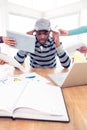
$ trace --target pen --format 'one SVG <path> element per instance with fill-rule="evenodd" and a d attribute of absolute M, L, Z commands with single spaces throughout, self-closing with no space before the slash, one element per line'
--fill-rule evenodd
<path fill-rule="evenodd" d="M 24 78 L 35 78 L 37 76 L 27 76 Z"/>

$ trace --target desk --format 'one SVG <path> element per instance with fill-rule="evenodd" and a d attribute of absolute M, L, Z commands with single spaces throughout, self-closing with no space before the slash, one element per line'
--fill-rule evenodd
<path fill-rule="evenodd" d="M 87 130 L 87 86 L 78 86 L 80 87 L 63 88 L 63 92 L 65 100 L 68 110 L 68 112 L 70 117 L 70 121 L 71 122 L 67 123 L 51 122 L 43 121 L 25 120 L 18 120 L 20 119 L 13 120 L 9 118 L 0 118 L 0 130 Z M 46 76 L 50 73 L 54 73 L 58 71 L 57 69 L 32 69 L 28 70 L 31 72 L 35 72 L 43 76 L 49 78 Z M 19 69 L 18 71 L 15 71 L 14 74 L 18 74 L 20 73 Z"/>

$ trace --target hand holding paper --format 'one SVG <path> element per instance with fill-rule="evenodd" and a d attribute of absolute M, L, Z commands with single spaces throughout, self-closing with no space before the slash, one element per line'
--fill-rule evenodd
<path fill-rule="evenodd" d="M 11 57 L 10 55 L 4 53 L 0 53 L 0 58 L 1 60 L 4 60 L 2 61 L 4 64 L 6 62 L 15 67 L 16 67 L 22 71 L 25 72 L 25 68 L 19 63 L 14 59 L 14 57 Z M 4 62 L 4 61 L 6 61 Z"/>
<path fill-rule="evenodd" d="M 11 38 L 14 38 L 16 42 L 16 45 L 14 47 L 20 50 L 26 51 L 29 52 L 34 53 L 35 45 L 35 39 L 36 41 L 35 36 L 27 34 L 23 34 L 15 32 L 9 31 L 7 31 L 7 36 Z"/>

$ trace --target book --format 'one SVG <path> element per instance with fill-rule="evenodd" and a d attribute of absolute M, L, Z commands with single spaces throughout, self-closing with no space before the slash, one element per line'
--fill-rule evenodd
<path fill-rule="evenodd" d="M 87 85 L 87 61 L 83 61 L 85 62 L 74 62 L 73 64 L 68 71 L 64 72 L 59 72 L 54 74 L 50 74 L 48 75 L 51 80 L 55 83 L 57 83 L 55 84 L 61 87 L 71 87 L 76 86 Z"/>
<path fill-rule="evenodd" d="M 17 49 L 29 52 L 34 53 L 35 49 L 35 43 L 36 39 L 34 35 L 23 34 L 21 33 L 11 31 L 7 31 L 7 37 L 14 38 L 16 42 L 16 45 L 14 47 Z"/>
<path fill-rule="evenodd" d="M 13 66 L 21 70 L 21 71 L 26 72 L 26 69 L 13 57 L 12 57 L 8 54 L 7 54 L 0 52 L 0 59 L 5 61 L 5 62 L 9 63 L 9 65 Z"/>
<path fill-rule="evenodd" d="M 29 73 L 31 74 L 18 75 L 11 77 L 8 78 L 1 81 L 0 82 L 0 117 L 8 117 L 14 119 L 26 119 L 39 120 L 50 121 L 54 121 L 69 122 L 69 117 L 65 102 L 62 91 L 60 87 L 53 86 L 47 83 L 49 82 L 49 81 L 43 77 L 35 73 Z M 39 78 L 41 79 L 38 79 Z"/>

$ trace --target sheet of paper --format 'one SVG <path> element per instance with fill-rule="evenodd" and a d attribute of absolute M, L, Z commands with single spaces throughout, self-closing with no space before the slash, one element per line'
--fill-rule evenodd
<path fill-rule="evenodd" d="M 20 75 L 23 79 L 23 77 L 29 79 L 27 80 L 31 81 L 35 83 L 36 82 L 37 83 L 38 81 L 38 85 L 40 82 L 40 84 L 49 83 L 51 81 L 42 76 L 34 72 L 31 73 L 25 73 L 21 75 Z"/>
<path fill-rule="evenodd" d="M 14 69 L 15 71 L 14 67 L 7 64 L 3 64 L 5 65 L 0 65 L 0 80 L 7 79 L 9 77 L 14 75 Z"/>
<path fill-rule="evenodd" d="M 10 56 L 10 55 L 3 53 L 0 52 L 0 59 L 1 59 L 13 66 L 18 68 L 19 69 L 24 72 L 26 72 L 26 69 L 18 62 L 14 59 L 15 58 Z"/>
<path fill-rule="evenodd" d="M 22 81 L 20 78 L 12 77 L 7 78 L 9 79 L 0 80 L 0 110 L 5 110 L 12 113 L 9 114 L 12 114 L 13 109 L 16 102 L 20 96 L 20 95 L 23 91 L 26 86 L 27 82 L 26 84 L 26 81 Z"/>
<path fill-rule="evenodd" d="M 57 87 L 50 86 L 46 84 L 43 87 L 43 84 L 38 84 L 38 82 L 34 84 L 34 82 L 30 82 L 32 83 L 27 84 L 27 86 L 24 92 L 21 96 L 21 97 L 17 103 L 16 108 L 19 107 L 27 108 L 37 110 L 35 111 L 39 111 L 46 114 L 55 115 L 63 115 L 65 112 L 63 97 L 61 91 L 61 89 Z"/>
<path fill-rule="evenodd" d="M 35 43 L 36 39 L 35 36 L 31 35 L 23 34 L 17 32 L 7 31 L 7 36 L 15 39 L 16 43 L 15 49 L 16 47 L 17 49 L 29 52 L 34 53 L 35 49 Z"/>

